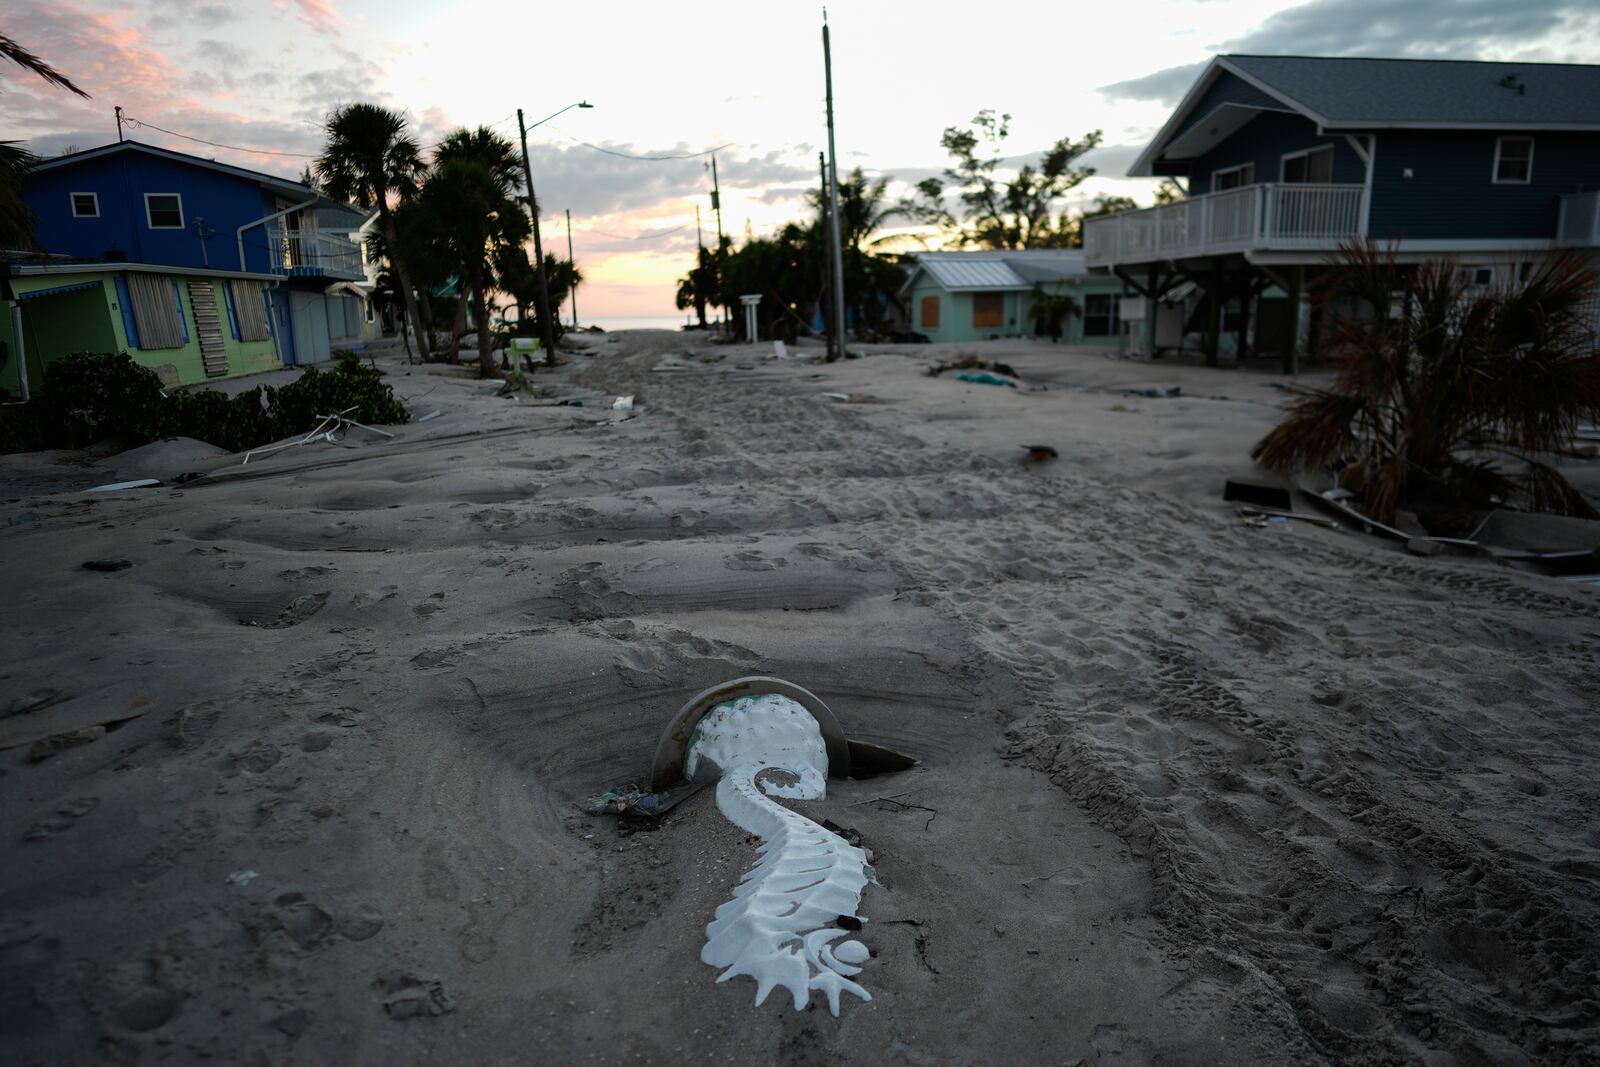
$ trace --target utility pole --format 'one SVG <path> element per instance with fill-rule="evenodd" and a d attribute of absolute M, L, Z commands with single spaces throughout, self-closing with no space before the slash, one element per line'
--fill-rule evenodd
<path fill-rule="evenodd" d="M 569 268 L 575 264 L 575 260 L 573 251 L 570 209 L 565 209 L 567 228 L 567 236 L 569 248 Z M 576 291 L 577 285 L 573 283 L 571 290 L 573 329 L 578 330 L 578 315 L 576 305 Z"/>
<path fill-rule="evenodd" d="M 114 107 L 117 128 L 118 142 L 120 143 L 124 141 L 123 130 L 122 109 L 120 105 Z"/>
<path fill-rule="evenodd" d="M 819 203 L 823 218 L 823 223 L 825 230 L 830 217 L 828 195 L 829 186 L 825 154 L 819 150 L 819 168 L 821 179 Z M 826 362 L 836 361 L 835 338 L 830 315 L 824 314 L 824 332 L 826 340 Z M 831 271 L 829 265 L 830 257 L 825 255 L 823 259 L 822 280 L 825 300 L 831 298 Z M 819 312 L 823 308 L 819 304 Z"/>
<path fill-rule="evenodd" d="M 699 204 L 696 202 L 696 218 L 697 240 L 697 248 L 702 251 L 704 250 L 703 239 L 701 224 L 701 210 Z"/>
<path fill-rule="evenodd" d="M 541 338 L 546 360 L 553 362 L 555 355 L 555 343 L 549 301 L 548 286 L 539 223 L 539 210 L 534 190 L 527 150 L 526 135 L 522 109 L 517 110 L 523 165 L 527 187 L 527 200 L 531 216 L 535 246 L 537 286 L 536 290 L 537 308 L 540 320 Z"/>
<path fill-rule="evenodd" d="M 834 330 L 836 331 L 838 350 L 836 358 L 844 355 L 846 350 L 842 252 L 839 218 L 837 154 L 835 140 L 830 34 L 824 7 L 824 24 L 822 30 L 825 70 L 827 128 L 828 132 L 830 226 L 833 249 Z"/>
<path fill-rule="evenodd" d="M 713 178 L 712 205 L 717 217 L 717 227 L 718 243 L 716 247 L 715 258 L 719 288 L 721 283 L 722 258 L 724 250 L 723 226 L 720 195 L 715 152 L 711 158 L 711 167 Z M 723 318 L 728 328 L 731 329 L 731 309 L 725 306 Z"/>

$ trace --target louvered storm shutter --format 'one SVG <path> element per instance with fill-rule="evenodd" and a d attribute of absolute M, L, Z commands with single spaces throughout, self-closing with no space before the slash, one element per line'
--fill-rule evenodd
<path fill-rule="evenodd" d="M 221 322 L 216 304 L 214 287 L 210 280 L 189 280 L 188 286 L 196 324 L 196 331 L 201 350 L 204 369 L 208 377 L 225 376 L 228 372 L 227 352 L 222 332 Z"/>
<path fill-rule="evenodd" d="M 131 273 L 126 276 L 141 350 L 181 348 L 187 344 L 187 330 L 181 316 L 181 305 L 175 299 L 171 280 L 165 276 L 141 273 Z"/>
<path fill-rule="evenodd" d="M 230 281 L 241 341 L 255 341 L 266 340 L 271 336 L 267 320 L 263 289 L 261 283 L 250 281 Z"/>

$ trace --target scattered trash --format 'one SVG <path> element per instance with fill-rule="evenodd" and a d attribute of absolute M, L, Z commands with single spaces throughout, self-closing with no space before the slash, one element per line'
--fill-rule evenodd
<path fill-rule="evenodd" d="M 1150 398 L 1168 398 L 1181 396 L 1181 387 L 1173 386 L 1171 387 L 1153 387 L 1122 389 L 1117 391 L 1126 395 Z"/>
<path fill-rule="evenodd" d="M 617 411 L 633 411 L 635 397 L 631 395 L 617 397 L 612 404 L 612 410 Z"/>
<path fill-rule="evenodd" d="M 1003 362 L 986 360 L 970 354 L 966 354 L 952 361 L 933 365 L 926 372 L 929 377 L 937 377 L 949 370 L 990 371 L 1016 379 L 1021 377 L 1013 368 Z"/>
<path fill-rule="evenodd" d="M 1291 520 L 1302 521 L 1329 529 L 1340 529 L 1338 521 L 1307 513 L 1256 507 L 1251 504 L 1237 508 L 1237 514 L 1244 517 L 1264 520 L 1268 523 L 1282 523 Z"/>
<path fill-rule="evenodd" d="M 441 416 L 443 411 L 436 409 L 414 420 L 417 424 L 430 421 Z"/>
<path fill-rule="evenodd" d="M 230 873 L 227 877 L 227 881 L 235 886 L 242 887 L 248 884 L 259 876 L 259 872 L 252 870 L 241 870 Z"/>
<path fill-rule="evenodd" d="M 109 492 L 158 486 L 163 483 L 158 479 L 150 478 L 105 484 L 88 488 L 83 492 Z"/>
<path fill-rule="evenodd" d="M 957 380 L 968 383 L 1010 387 L 1015 388 L 1016 382 L 986 371 L 976 371 L 957 374 Z"/>
<path fill-rule="evenodd" d="M 358 428 L 392 439 L 395 435 L 391 432 L 356 422 L 345 417 L 359 408 L 357 404 L 335 414 L 329 415 L 317 415 L 320 424 L 304 437 L 247 451 L 240 465 L 246 465 L 254 455 L 270 453 L 320 440 L 332 443 L 351 428 Z"/>
<path fill-rule="evenodd" d="M 1227 479 L 1225 483 L 1223 497 L 1224 501 L 1248 504 L 1283 512 L 1293 511 L 1293 490 L 1286 486 L 1232 479 Z"/>
<path fill-rule="evenodd" d="M 189 472 L 177 476 L 171 480 L 175 484 L 185 484 L 206 477 L 205 473 L 201 472 Z"/>
<path fill-rule="evenodd" d="M 583 802 L 582 808 L 591 814 L 610 814 L 659 818 L 701 790 L 708 782 L 700 780 L 655 793 L 647 792 L 632 786 L 615 787 L 602 794 L 591 797 Z"/>
<path fill-rule="evenodd" d="M 1023 463 L 1037 463 L 1046 462 L 1058 458 L 1059 453 L 1054 447 L 1046 445 L 1023 445 L 1022 448 L 1026 450 L 1027 454 L 1024 458 Z"/>
<path fill-rule="evenodd" d="M 81 565 L 82 569 L 99 572 L 114 572 L 130 568 L 133 563 L 128 559 L 102 559 L 85 561 Z"/>
<path fill-rule="evenodd" d="M 825 818 L 821 823 L 821 827 L 842 838 L 852 846 L 860 847 L 862 840 L 860 833 L 852 828 L 845 828 Z"/>
<path fill-rule="evenodd" d="M 854 404 L 868 403 L 872 400 L 867 394 L 857 393 L 828 392 L 821 394 L 825 397 L 845 403 Z"/>

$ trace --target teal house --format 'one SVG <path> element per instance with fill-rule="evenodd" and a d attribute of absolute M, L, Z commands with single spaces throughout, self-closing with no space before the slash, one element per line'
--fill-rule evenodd
<path fill-rule="evenodd" d="M 1063 321 L 1061 343 L 1118 345 L 1120 334 L 1118 314 L 1124 287 L 1122 280 L 1088 272 L 1082 249 L 1052 250 L 927 252 L 914 255 L 909 276 L 901 288 L 902 303 L 908 311 L 910 329 L 936 342 L 963 342 L 998 338 L 1048 336 L 1048 327 L 1030 314 L 1036 287 L 1046 293 L 1072 295 L 1081 312 Z"/>

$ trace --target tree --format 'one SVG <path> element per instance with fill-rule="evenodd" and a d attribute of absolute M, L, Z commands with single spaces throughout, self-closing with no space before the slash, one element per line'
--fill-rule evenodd
<path fill-rule="evenodd" d="M 21 141 L 0 141 L 0 248 L 15 249 L 31 249 L 35 247 L 33 232 L 35 217 L 25 200 L 23 191 L 27 174 L 38 159 L 22 145 Z M 87 99 L 90 95 L 38 56 L 8 36 L 0 33 L 0 55 L 43 78 L 50 83 Z"/>
<path fill-rule="evenodd" d="M 1077 141 L 1065 136 L 1053 144 L 1035 163 L 1024 164 L 1008 182 L 999 176 L 1006 161 L 1002 148 L 1009 135 L 1011 116 L 984 109 L 975 116 L 969 128 L 946 127 L 940 142 L 954 162 L 944 170 L 944 178 L 929 177 L 916 185 L 916 194 L 901 205 L 906 215 L 949 232 L 960 244 L 994 249 L 1063 248 L 1072 231 L 1066 212 L 1054 213 L 1057 203 L 1095 172 L 1094 168 L 1074 165 L 1084 154 L 1101 145 L 1102 131 L 1092 131 Z M 948 194 L 953 191 L 960 206 L 959 214 L 950 206 Z"/>
<path fill-rule="evenodd" d="M 1173 178 L 1165 178 L 1158 186 L 1154 195 L 1155 204 L 1160 205 L 1178 202 L 1187 198 L 1187 193 Z"/>
<path fill-rule="evenodd" d="M 1097 198 L 1093 207 L 1084 209 L 1078 217 L 1065 222 L 1065 239 L 1063 243 L 1065 247 L 1079 248 L 1083 246 L 1085 225 L 1089 219 L 1100 217 L 1137 209 L 1139 205 L 1131 197 L 1107 194 Z"/>
<path fill-rule="evenodd" d="M 1330 293 L 1354 299 L 1370 314 L 1336 322 L 1332 349 L 1344 362 L 1332 388 L 1300 390 L 1285 419 L 1254 447 L 1251 456 L 1270 469 L 1286 473 L 1339 471 L 1346 486 L 1360 491 L 1364 514 L 1391 523 L 1400 509 L 1431 513 L 1448 529 L 1451 517 L 1511 502 L 1536 510 L 1597 518 L 1593 505 L 1541 457 L 1569 445 L 1579 421 L 1600 416 L 1600 350 L 1584 307 L 1600 297 L 1600 271 L 1576 251 L 1553 255 L 1521 281 L 1487 290 L 1475 288 L 1455 262 L 1435 260 L 1410 271 L 1371 243 L 1343 247 Z M 1499 459 L 1510 458 L 1518 468 L 1507 473 Z"/>
<path fill-rule="evenodd" d="M 525 246 L 506 246 L 496 266 L 498 288 L 509 295 L 518 310 L 518 317 L 529 336 L 542 336 L 542 327 L 537 318 L 537 273 Z M 545 269 L 552 316 L 552 334 L 558 338 L 564 333 L 560 321 L 560 309 L 583 280 L 582 273 L 571 260 L 558 259 L 553 253 L 545 253 Z"/>
<path fill-rule="evenodd" d="M 887 194 L 888 178 L 869 179 L 859 166 L 839 181 L 838 194 L 841 248 L 844 265 L 844 286 L 858 329 L 876 330 L 882 327 L 889 304 L 897 299 L 898 287 L 904 276 L 897 265 L 867 251 L 876 241 L 871 237 L 892 219 L 905 213 L 904 205 L 890 201 Z M 827 240 L 825 193 L 819 188 L 809 197 L 817 210 L 822 255 L 826 256 Z"/>
<path fill-rule="evenodd" d="M 377 209 L 386 249 L 399 279 L 408 319 L 419 323 L 417 303 L 403 244 L 398 240 L 391 197 L 402 200 L 414 194 L 424 167 L 418 142 L 407 135 L 404 116 L 373 104 L 357 103 L 336 108 L 324 122 L 327 141 L 322 155 L 315 161 L 315 171 L 325 195 L 355 204 L 365 210 Z M 419 344 L 425 357 L 431 354 L 431 330 L 419 331 Z"/>
<path fill-rule="evenodd" d="M 1029 317 L 1034 320 L 1039 331 L 1057 341 L 1065 332 L 1066 321 L 1071 317 L 1081 315 L 1082 309 L 1074 295 L 1070 293 L 1045 290 L 1040 284 L 1035 284 L 1030 295 Z"/>
<path fill-rule="evenodd" d="M 428 177 L 416 199 L 415 218 L 433 262 L 453 264 L 463 294 L 470 293 L 475 307 L 480 377 L 490 377 L 494 371 L 491 338 L 491 310 L 486 297 L 495 279 L 494 264 L 507 262 L 512 248 L 519 248 L 532 232 L 528 219 L 503 177 L 478 159 L 447 157 Z"/>

